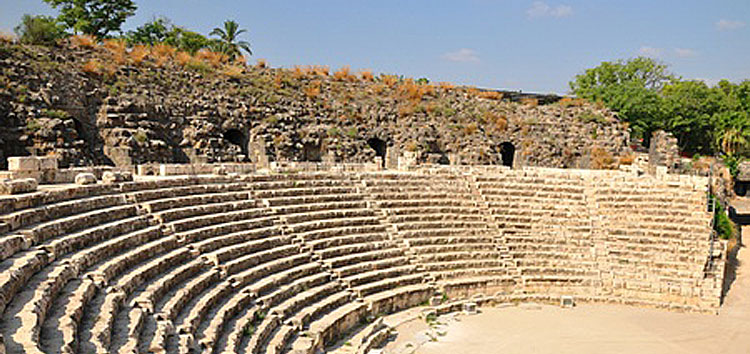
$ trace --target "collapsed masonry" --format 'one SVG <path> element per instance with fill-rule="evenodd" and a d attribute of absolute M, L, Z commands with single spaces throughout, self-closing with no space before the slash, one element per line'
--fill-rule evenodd
<path fill-rule="evenodd" d="M 8 352 L 35 352 L 59 347 L 65 353 L 132 351 L 170 352 L 212 349 L 216 352 L 277 352 L 288 349 L 307 354 L 332 344 L 340 335 L 359 327 L 363 321 L 430 301 L 439 308 L 443 298 L 481 302 L 544 301 L 559 303 L 562 296 L 573 296 L 576 301 L 616 303 L 715 313 L 721 301 L 726 244 L 712 238 L 706 203 L 707 177 L 629 172 L 476 166 L 444 167 L 415 167 L 409 171 L 382 171 L 380 164 L 288 164 L 272 164 L 273 172 L 258 173 L 248 164 L 161 166 L 158 174 L 188 174 L 160 177 L 147 165 L 133 181 L 111 180 L 103 184 L 43 186 L 36 192 L 0 197 L 0 309 L 4 309 L 0 329 Z"/>

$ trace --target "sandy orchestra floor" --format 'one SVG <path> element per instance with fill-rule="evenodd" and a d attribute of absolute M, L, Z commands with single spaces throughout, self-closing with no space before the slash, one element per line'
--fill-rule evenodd
<path fill-rule="evenodd" d="M 436 341 L 431 340 L 425 333 L 428 328 L 423 320 L 408 322 L 398 327 L 399 336 L 385 347 L 384 353 L 453 354 L 532 354 L 553 353 L 558 354 L 577 353 L 702 354 L 750 354 L 750 248 L 743 246 L 738 255 L 737 279 L 733 284 L 718 315 L 678 313 L 661 310 L 608 305 L 580 305 L 573 309 L 564 309 L 552 306 L 527 306 L 500 308 L 483 308 L 481 314 L 470 316 L 459 315 L 455 319 L 443 318 Z M 744 230 L 745 240 L 750 240 L 750 230 Z"/>

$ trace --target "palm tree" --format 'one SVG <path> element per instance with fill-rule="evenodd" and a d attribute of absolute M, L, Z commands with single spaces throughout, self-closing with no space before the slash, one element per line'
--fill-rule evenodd
<path fill-rule="evenodd" d="M 748 144 L 748 140 L 743 136 L 742 131 L 735 128 L 731 128 L 726 130 L 720 137 L 722 150 L 727 154 L 732 155 L 743 148 Z"/>
<path fill-rule="evenodd" d="M 241 49 L 252 55 L 249 42 L 238 40 L 239 35 L 248 31 L 244 29 L 240 29 L 238 23 L 232 20 L 224 21 L 224 28 L 214 28 L 210 34 L 210 35 L 219 37 L 219 44 L 218 48 L 223 52 L 232 58 L 240 54 L 240 49 Z"/>

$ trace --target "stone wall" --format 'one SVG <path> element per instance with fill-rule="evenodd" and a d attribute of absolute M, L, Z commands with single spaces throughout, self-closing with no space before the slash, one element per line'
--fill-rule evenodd
<path fill-rule="evenodd" d="M 569 104 L 550 97 L 538 97 L 526 103 L 516 102 L 527 96 L 509 92 L 503 100 L 483 98 L 479 89 L 430 85 L 419 98 L 404 97 L 414 83 L 402 80 L 388 85 L 382 80 L 340 80 L 328 75 L 298 75 L 292 70 L 246 67 L 240 77 L 229 77 L 218 71 L 197 71 L 170 63 L 159 67 L 148 62 L 142 65 L 124 65 L 106 76 L 81 70 L 87 62 L 108 62 L 107 51 L 101 48 L 40 48 L 1 43 L 0 58 L 5 69 L 2 75 L 13 89 L 0 92 L 0 123 L 8 128 L 0 132 L 0 168 L 5 168 L 2 157 L 28 155 L 43 156 L 56 155 L 62 167 L 105 165 L 129 168 L 141 164 L 256 162 L 263 165 L 272 162 L 315 162 L 325 157 L 335 163 L 371 163 L 381 157 L 389 167 L 397 165 L 396 157 L 409 150 L 417 162 L 472 165 L 509 163 L 502 147 L 512 145 L 515 151 L 514 165 L 575 168 L 589 168 L 592 149 L 599 149 L 614 157 L 627 154 L 628 131 L 613 112 L 580 102 Z M 305 93 L 308 88 L 318 85 L 319 89 L 315 95 Z"/>

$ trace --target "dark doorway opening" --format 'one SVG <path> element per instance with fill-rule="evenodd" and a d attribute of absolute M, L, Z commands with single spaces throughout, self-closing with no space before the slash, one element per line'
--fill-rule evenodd
<path fill-rule="evenodd" d="M 240 131 L 237 129 L 228 129 L 223 135 L 224 139 L 228 141 L 229 143 L 242 147 L 245 145 L 246 139 L 245 135 Z"/>
<path fill-rule="evenodd" d="M 381 167 L 385 168 L 386 164 L 386 160 L 387 146 L 386 142 L 378 138 L 371 138 L 367 140 L 368 145 L 376 152 L 376 156 L 383 158 L 381 162 L 382 166 Z"/>
<path fill-rule="evenodd" d="M 244 133 L 237 129 L 228 129 L 223 135 L 224 139 L 231 144 L 239 147 L 241 152 L 245 157 L 246 160 L 248 157 L 248 148 L 247 146 L 248 142 L 247 137 Z"/>
<path fill-rule="evenodd" d="M 500 145 L 500 150 L 502 161 L 502 165 L 507 166 L 513 169 L 513 163 L 515 152 L 515 146 L 509 142 L 505 142 Z"/>
<path fill-rule="evenodd" d="M 311 143 L 305 143 L 303 147 L 303 160 L 311 162 L 322 162 L 322 157 L 321 147 L 319 144 Z"/>
<path fill-rule="evenodd" d="M 73 120 L 72 118 L 74 125 L 74 129 L 76 133 L 78 139 L 82 140 L 86 140 L 85 134 L 85 130 L 83 125 L 79 120 L 74 118 Z"/>

